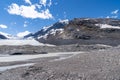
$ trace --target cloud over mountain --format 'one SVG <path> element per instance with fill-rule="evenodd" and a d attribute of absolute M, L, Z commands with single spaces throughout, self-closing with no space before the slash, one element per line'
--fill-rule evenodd
<path fill-rule="evenodd" d="M 27 35 L 31 33 L 32 32 L 26 31 L 22 32 L 19 32 L 17 35 L 17 37 L 22 38 Z"/>
<path fill-rule="evenodd" d="M 31 5 L 32 4 L 30 0 L 25 0 L 25 2 Z"/>
<path fill-rule="evenodd" d="M 113 11 L 112 10 L 111 14 L 118 14 L 119 10 L 118 9 Z"/>
<path fill-rule="evenodd" d="M 29 6 L 23 5 L 19 5 L 15 3 L 13 3 L 9 6 L 7 10 L 9 14 L 23 16 L 21 17 L 35 19 L 36 18 L 45 19 L 49 19 L 53 18 L 52 14 L 50 13 L 49 8 L 52 3 L 51 0 L 50 1 L 47 5 L 47 0 L 40 0 L 40 4 L 32 4 L 30 0 L 25 0 L 25 3 L 31 4 Z M 44 10 L 42 7 L 48 5 L 50 6 L 48 8 L 47 6 Z M 38 7 L 39 11 L 37 9 Z"/>

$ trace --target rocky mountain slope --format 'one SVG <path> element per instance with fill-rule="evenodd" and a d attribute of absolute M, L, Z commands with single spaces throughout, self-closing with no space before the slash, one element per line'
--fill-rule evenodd
<path fill-rule="evenodd" d="M 119 19 L 103 18 L 75 18 L 75 19 L 68 21 L 69 20 L 64 20 L 56 23 L 51 26 L 47 27 L 45 27 L 39 31 L 34 34 L 28 35 L 30 36 L 25 36 L 25 38 L 32 37 L 40 41 L 41 42 L 54 44 L 58 45 L 65 44 L 72 44 L 76 43 L 83 44 L 97 44 L 95 43 L 99 44 L 103 44 L 116 45 L 120 43 L 119 40 L 120 42 L 120 21 Z"/>

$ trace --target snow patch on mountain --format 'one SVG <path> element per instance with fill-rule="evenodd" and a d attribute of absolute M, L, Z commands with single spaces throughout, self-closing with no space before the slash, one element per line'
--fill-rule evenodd
<path fill-rule="evenodd" d="M 69 24 L 69 20 L 67 19 L 63 20 L 58 21 L 61 23 Z"/>
<path fill-rule="evenodd" d="M 45 34 L 45 35 L 38 36 L 37 39 L 41 39 L 42 38 L 46 39 L 48 35 L 49 34 Z"/>
<path fill-rule="evenodd" d="M 58 31 L 60 34 L 63 33 L 64 29 L 60 28 L 61 29 L 51 29 L 53 30 L 49 31 L 49 34 L 53 34 L 54 36 Z"/>
<path fill-rule="evenodd" d="M 61 20 L 52 25 L 45 27 L 44 27 L 39 31 L 32 35 L 32 37 L 36 38 L 37 39 L 47 39 L 49 35 L 50 36 L 55 36 L 56 34 L 60 34 L 64 32 L 64 25 L 65 27 L 68 23 L 69 25 L 69 20 L 67 19 L 65 20 Z M 28 38 L 31 37 L 30 35 Z"/>
<path fill-rule="evenodd" d="M 90 20 L 90 18 L 86 18 L 83 20 Z"/>
<path fill-rule="evenodd" d="M 63 20 L 60 20 L 59 23 L 68 24 L 69 24 L 69 20 L 67 19 Z M 44 26 L 42 30 L 45 31 L 46 31 L 54 25 L 50 25 L 50 26 L 45 27 Z"/>
<path fill-rule="evenodd" d="M 52 24 L 51 26 L 43 27 L 44 28 L 41 30 L 46 31 L 52 26 L 53 26 Z"/>
<path fill-rule="evenodd" d="M 49 31 L 44 35 L 38 37 L 38 39 L 42 38 L 46 39 L 48 36 L 49 35 L 54 35 L 55 37 L 56 33 L 59 33 L 60 34 L 64 32 L 64 29 L 60 28 L 61 29 L 52 29 Z"/>
<path fill-rule="evenodd" d="M 101 29 L 109 28 L 116 29 L 120 29 L 120 26 L 114 26 L 106 24 L 95 24 L 96 26 L 100 26 Z"/>

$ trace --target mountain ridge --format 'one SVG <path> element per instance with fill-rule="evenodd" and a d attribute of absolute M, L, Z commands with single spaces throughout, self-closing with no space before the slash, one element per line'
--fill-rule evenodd
<path fill-rule="evenodd" d="M 113 43 L 110 41 L 114 40 L 115 41 L 119 41 L 120 39 L 120 21 L 119 19 L 105 18 L 74 18 L 73 20 L 67 21 L 67 25 L 63 20 L 63 23 L 59 22 L 58 22 L 54 24 L 49 28 L 46 31 L 48 32 L 44 32 L 43 29 L 42 29 L 36 33 L 35 32 L 34 38 L 41 42 L 46 43 L 54 44 L 58 45 L 65 44 L 73 44 L 75 43 L 82 44 L 86 43 L 85 44 L 89 43 L 88 44 L 91 42 L 94 43 L 101 43 L 105 44 L 105 43 L 109 44 L 107 43 Z M 41 32 L 43 31 L 44 33 Z M 116 42 L 115 44 L 117 44 Z M 55 34 L 52 34 L 53 33 Z"/>
<path fill-rule="evenodd" d="M 39 41 L 39 42 L 52 44 L 57 45 L 75 44 L 102 44 L 115 45 L 120 44 L 120 19 L 108 18 L 75 18 L 71 20 L 61 20 L 49 26 L 45 27 L 44 27 L 40 30 L 34 33 L 31 33 L 23 37 L 23 39 L 35 39 Z"/>

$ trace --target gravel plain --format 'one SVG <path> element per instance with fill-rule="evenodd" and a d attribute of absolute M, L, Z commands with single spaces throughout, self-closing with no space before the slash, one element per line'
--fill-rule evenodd
<path fill-rule="evenodd" d="M 31 46 L 24 47 L 26 46 L 20 47 L 20 46 L 16 48 L 9 47 L 10 52 L 14 52 L 10 49 L 21 49 L 23 52 L 23 48 L 27 49 L 27 50 L 31 50 L 31 48 L 34 48 L 35 52 L 43 52 L 41 51 L 42 49 L 46 49 L 43 51 L 58 52 L 64 52 L 84 51 L 84 53 L 80 53 L 78 52 L 78 54 L 71 56 L 72 55 L 68 55 L 68 58 L 62 59 L 59 60 L 59 59 L 61 57 L 53 57 L 39 58 L 26 61 L 10 62 L 6 62 L 0 63 L 0 66 L 8 66 L 12 65 L 21 64 L 34 63 L 34 65 L 26 66 L 15 68 L 0 72 L 0 80 L 120 80 L 120 47 L 114 47 L 102 45 L 81 45 L 69 45 L 69 47 L 63 46 L 52 47 L 46 48 L 46 47 L 39 49 L 40 47 L 29 47 Z M 37 51 L 37 48 L 38 48 L 39 51 Z M 4 49 L 6 48 L 4 45 Z M 24 54 L 25 52 L 26 50 L 24 50 Z M 6 55 L 7 53 L 7 52 L 5 53 Z M 34 50 L 33 53 L 34 55 Z M 2 50 L 0 51 L 2 52 Z M 69 57 L 70 56 L 72 57 Z"/>

